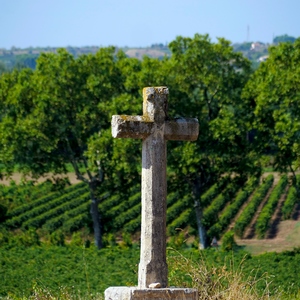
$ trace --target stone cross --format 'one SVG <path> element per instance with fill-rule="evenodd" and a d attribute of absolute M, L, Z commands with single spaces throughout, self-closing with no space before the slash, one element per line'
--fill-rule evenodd
<path fill-rule="evenodd" d="M 167 112 L 169 91 L 167 87 L 148 87 L 143 89 L 143 116 L 114 115 L 112 118 L 112 135 L 116 138 L 134 138 L 143 140 L 142 147 L 142 196 L 141 243 L 140 258 L 138 278 L 138 287 L 141 289 L 148 288 L 151 283 L 158 283 L 163 288 L 167 287 L 168 270 L 166 260 L 166 202 L 167 190 L 166 167 L 167 160 L 166 155 L 166 140 L 195 141 L 198 137 L 199 127 L 198 120 L 193 118 L 169 118 Z"/>

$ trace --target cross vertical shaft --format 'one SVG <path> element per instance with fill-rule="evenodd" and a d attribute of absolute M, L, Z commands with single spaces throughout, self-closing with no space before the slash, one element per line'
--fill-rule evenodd
<path fill-rule="evenodd" d="M 155 282 L 159 282 L 162 287 L 166 287 L 167 283 L 168 271 L 166 259 L 166 198 L 167 192 L 166 169 L 166 142 L 164 136 L 164 124 L 166 117 L 166 113 L 168 90 L 162 89 L 156 93 L 148 89 L 144 89 L 143 115 L 148 116 L 150 121 L 153 122 L 152 134 L 143 140 L 142 149 L 142 204 L 141 241 L 141 251 L 139 267 L 139 276 L 138 280 L 139 288 L 144 288 Z"/>
<path fill-rule="evenodd" d="M 168 89 L 165 87 L 149 87 L 143 89 L 143 116 L 136 116 L 116 115 L 112 117 L 112 135 L 116 138 L 137 138 L 143 140 L 142 149 L 142 203 L 141 246 L 138 284 L 140 289 L 149 287 L 149 284 L 159 282 L 163 288 L 167 286 L 168 270 L 166 260 L 166 211 L 167 181 L 166 166 L 167 162 L 166 153 L 166 140 L 173 140 L 192 141 L 197 139 L 199 130 L 198 120 L 191 118 L 181 118 L 169 119 L 167 114 L 168 100 Z"/>

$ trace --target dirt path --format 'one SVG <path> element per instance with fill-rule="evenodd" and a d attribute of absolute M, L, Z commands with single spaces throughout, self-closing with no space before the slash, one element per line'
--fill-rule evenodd
<path fill-rule="evenodd" d="M 276 237 L 271 239 L 236 239 L 237 244 L 242 247 L 247 251 L 253 254 L 257 254 L 274 251 L 279 252 L 286 250 L 291 250 L 297 247 L 300 247 L 300 221 L 292 220 L 286 220 L 279 223 Z"/>
<path fill-rule="evenodd" d="M 12 175 L 11 178 L 6 178 L 2 180 L 0 180 L 0 184 L 9 185 L 12 180 L 16 182 L 18 185 L 22 180 L 22 176 L 20 173 L 16 173 Z M 55 177 L 68 177 L 70 181 L 71 184 L 79 183 L 81 181 L 77 180 L 77 179 L 74 173 L 68 173 L 63 176 L 64 175 L 59 175 Z M 40 183 L 44 181 L 53 177 L 51 174 L 50 174 L 35 180 Z M 29 177 L 25 178 L 28 180 L 32 180 L 33 179 Z"/>

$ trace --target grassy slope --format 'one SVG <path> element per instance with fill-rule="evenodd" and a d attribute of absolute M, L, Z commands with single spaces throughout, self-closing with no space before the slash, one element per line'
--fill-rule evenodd
<path fill-rule="evenodd" d="M 49 246 L 35 247 L 26 247 L 0 248 L 0 296 L 14 295 L 13 299 L 27 299 L 33 293 L 36 286 L 49 290 L 51 294 L 61 299 L 59 295 L 62 287 L 70 294 L 82 299 L 100 298 L 106 288 L 110 286 L 131 286 L 137 284 L 137 272 L 139 257 L 139 248 L 125 248 L 121 249 L 116 247 L 105 249 L 98 251 L 94 247 L 85 249 L 78 246 L 67 247 Z M 243 295 L 255 287 L 260 296 L 251 299 L 262 299 L 261 295 L 265 292 L 266 286 L 268 295 L 275 296 L 279 295 L 278 286 L 282 290 L 289 293 L 288 297 L 279 299 L 296 299 L 291 296 L 299 291 L 300 281 L 300 273 L 295 271 L 298 267 L 300 262 L 300 252 L 294 252 L 277 254 L 273 253 L 256 256 L 247 255 L 244 251 L 233 254 L 212 249 L 200 252 L 194 249 L 178 251 L 168 249 L 169 281 L 169 286 L 183 286 L 196 287 L 205 292 L 215 293 L 224 292 L 236 288 L 236 284 L 240 284 L 242 279 L 246 280 L 248 284 L 239 287 Z M 250 299 L 250 298 L 239 297 L 236 299 Z M 37 299 L 51 299 L 49 298 L 33 298 Z"/>
<path fill-rule="evenodd" d="M 237 239 L 238 244 L 244 248 L 251 253 L 256 254 L 273 251 L 279 252 L 285 250 L 290 250 L 296 247 L 300 247 L 300 206 L 298 212 L 295 216 L 294 220 L 281 221 L 277 224 L 275 229 L 276 233 L 274 238 L 266 239 L 259 240 L 255 238 L 247 239 Z M 75 177 L 74 173 L 69 173 L 67 174 L 72 184 L 80 182 Z M 16 183 L 20 182 L 21 177 L 20 174 L 14 174 L 12 179 L 16 181 Z M 275 179 L 276 183 L 279 180 L 280 176 L 278 173 L 271 172 L 275 174 Z M 11 180 L 2 180 L 0 183 L 3 184 L 9 184 Z M 264 174 L 266 177 L 269 173 L 268 172 Z"/>

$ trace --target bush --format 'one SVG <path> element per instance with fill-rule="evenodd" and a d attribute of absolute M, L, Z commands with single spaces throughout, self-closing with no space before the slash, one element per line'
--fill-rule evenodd
<path fill-rule="evenodd" d="M 116 244 L 116 239 L 114 234 L 110 233 L 109 233 L 105 235 L 103 235 L 102 239 L 104 248 L 105 247 L 114 247 Z"/>
<path fill-rule="evenodd" d="M 40 245 L 40 242 L 39 237 L 35 229 L 31 228 L 27 230 L 17 234 L 11 237 L 9 241 L 10 245 L 15 246 L 24 246 L 26 247 Z"/>
<path fill-rule="evenodd" d="M 7 208 L 8 207 L 3 206 L 5 205 L 0 204 L 0 223 L 4 222 L 6 220 Z"/>
<path fill-rule="evenodd" d="M 81 237 L 81 233 L 79 232 L 75 232 L 72 234 L 72 238 L 70 244 L 72 246 L 81 246 L 83 245 L 83 241 Z"/>
<path fill-rule="evenodd" d="M 60 230 L 58 230 L 50 234 L 50 243 L 51 245 L 60 246 L 64 246 L 65 244 L 65 237 L 62 231 Z"/>
<path fill-rule="evenodd" d="M 231 251 L 236 249 L 237 245 L 234 238 L 234 233 L 233 231 L 229 231 L 225 233 L 222 239 L 221 250 L 224 251 Z"/>

